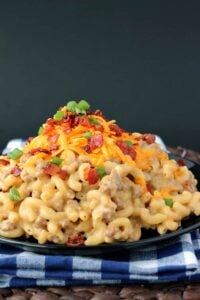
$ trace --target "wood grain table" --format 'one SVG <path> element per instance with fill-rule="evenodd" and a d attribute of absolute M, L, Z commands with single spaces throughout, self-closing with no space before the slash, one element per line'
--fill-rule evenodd
<path fill-rule="evenodd" d="M 126 300 L 130 299 L 139 300 L 182 300 L 180 299 L 189 300 L 200 300 L 200 282 L 193 283 L 191 282 L 178 282 L 174 283 L 154 284 L 137 285 L 135 284 L 125 286 L 119 285 L 111 286 L 107 285 L 91 286 L 67 287 L 25 288 L 21 289 L 7 288 L 0 289 L 0 300 L 6 299 L 9 300 L 80 300 L 115 300 L 122 299 Z M 169 147 L 169 150 L 173 153 L 192 160 L 200 164 L 200 152 L 197 152 L 179 147 L 175 148 Z"/>

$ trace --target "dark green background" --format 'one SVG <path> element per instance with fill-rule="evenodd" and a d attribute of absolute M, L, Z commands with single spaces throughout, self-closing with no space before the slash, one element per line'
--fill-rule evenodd
<path fill-rule="evenodd" d="M 0 1 L 0 148 L 12 137 L 27 137 L 35 134 L 41 122 L 54 113 L 59 106 L 65 104 L 68 99 L 76 99 L 85 98 L 96 108 L 101 108 L 108 117 L 118 120 L 119 124 L 123 127 L 133 131 L 152 132 L 160 134 L 168 145 L 180 145 L 200 150 L 199 104 L 200 100 L 200 86 L 199 82 L 200 64 L 200 10 L 198 1 L 122 1 L 77 0 L 65 1 L 58 0 L 52 1 L 36 0 Z"/>

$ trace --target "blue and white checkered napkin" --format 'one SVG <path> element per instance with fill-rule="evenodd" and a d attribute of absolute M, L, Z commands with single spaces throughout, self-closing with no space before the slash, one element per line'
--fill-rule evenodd
<path fill-rule="evenodd" d="M 52 286 L 79 285 L 108 284 L 115 284 L 155 282 L 175 281 L 180 280 L 182 281 L 187 280 L 195 281 L 200 280 L 200 232 L 197 230 L 189 234 L 185 234 L 176 238 L 152 246 L 135 249 L 131 252 L 104 254 L 103 256 L 93 257 L 67 256 L 46 255 L 27 252 L 16 248 L 5 245 L 0 245 L 0 288 L 5 287 Z M 22 140 L 11 141 L 5 151 L 5 152 L 22 145 Z"/>

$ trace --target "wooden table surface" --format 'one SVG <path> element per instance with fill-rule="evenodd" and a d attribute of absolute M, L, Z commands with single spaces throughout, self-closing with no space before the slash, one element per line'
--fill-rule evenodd
<path fill-rule="evenodd" d="M 137 285 L 135 284 L 123 286 L 119 285 L 115 286 L 102 285 L 98 286 L 90 286 L 68 287 L 26 288 L 20 289 L 4 288 L 0 289 L 0 300 L 6 299 L 9 300 L 80 300 L 115 300 L 119 299 L 150 300 L 178 300 L 182 299 L 187 300 L 200 300 L 200 282 L 193 283 L 191 282 L 178 282 L 176 283 L 153 284 Z M 192 160 L 200 164 L 200 152 L 185 149 L 181 147 L 173 148 L 169 147 L 170 151 Z"/>

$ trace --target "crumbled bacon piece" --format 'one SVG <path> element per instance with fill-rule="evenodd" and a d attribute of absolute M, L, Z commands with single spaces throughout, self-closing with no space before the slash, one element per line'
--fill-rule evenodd
<path fill-rule="evenodd" d="M 181 166 L 185 166 L 185 163 L 183 159 L 179 159 L 178 161 L 178 165 Z"/>
<path fill-rule="evenodd" d="M 99 124 L 100 125 L 94 125 L 95 130 L 98 131 L 103 132 L 104 131 L 104 127 L 103 126 Z"/>
<path fill-rule="evenodd" d="M 111 130 L 115 132 L 116 136 L 121 136 L 123 132 L 123 130 L 116 124 L 112 124 L 109 126 L 110 130 Z"/>
<path fill-rule="evenodd" d="M 61 125 L 66 128 L 73 128 L 78 125 L 79 125 L 80 120 L 80 116 L 79 116 L 75 114 L 67 114 L 65 118 L 65 119 L 56 122 L 57 125 Z"/>
<path fill-rule="evenodd" d="M 80 119 L 79 124 L 86 127 L 91 127 L 92 125 L 87 116 L 82 116 Z"/>
<path fill-rule="evenodd" d="M 61 169 L 59 173 L 58 173 L 61 179 L 64 180 L 67 178 L 68 174 L 66 171 Z"/>
<path fill-rule="evenodd" d="M 99 178 L 99 175 L 96 169 L 92 168 L 89 168 L 89 169 L 86 175 L 86 180 L 88 181 L 89 185 L 92 185 L 98 182 Z"/>
<path fill-rule="evenodd" d="M 61 170 L 60 167 L 55 164 L 51 163 L 49 163 L 43 168 L 43 172 L 47 175 L 54 176 L 52 175 L 59 174 Z"/>
<path fill-rule="evenodd" d="M 90 145 L 91 150 L 93 150 L 102 146 L 103 144 L 103 138 L 102 134 L 98 134 L 93 136 L 92 136 L 89 142 L 89 147 Z"/>
<path fill-rule="evenodd" d="M 55 164 L 51 163 L 48 163 L 43 169 L 44 174 L 52 176 L 58 174 L 62 180 L 65 180 L 68 175 L 68 173 L 60 168 L 60 167 Z"/>
<path fill-rule="evenodd" d="M 43 134 L 47 134 L 48 135 L 52 133 L 54 129 L 54 127 L 52 126 L 49 125 L 45 126 L 43 130 Z"/>
<path fill-rule="evenodd" d="M 52 134 L 52 133 L 54 130 L 55 120 L 51 118 L 49 118 L 46 123 L 46 124 L 43 129 L 43 134 L 48 134 L 48 135 Z"/>
<path fill-rule="evenodd" d="M 88 144 L 85 146 L 84 147 L 85 152 L 89 153 L 88 154 L 92 152 L 91 149 L 91 148 Z"/>
<path fill-rule="evenodd" d="M 146 142 L 146 143 L 150 144 L 154 143 L 156 138 L 155 135 L 151 134 L 144 134 L 143 138 Z"/>
<path fill-rule="evenodd" d="M 152 183 L 147 182 L 146 185 L 147 191 L 151 193 L 152 195 L 153 191 L 153 188 L 151 184 Z"/>
<path fill-rule="evenodd" d="M 26 143 L 30 143 L 34 138 L 35 137 L 29 137 L 26 142 Z"/>
<path fill-rule="evenodd" d="M 4 159 L 0 159 L 0 165 L 1 165 L 5 166 L 9 164 L 9 161 L 8 161 Z"/>
<path fill-rule="evenodd" d="M 140 141 L 141 140 L 145 141 L 147 144 L 151 144 L 155 142 L 156 138 L 155 135 L 148 133 L 146 133 L 136 138 L 136 140 Z"/>
<path fill-rule="evenodd" d="M 50 118 L 49 118 L 46 123 L 51 126 L 55 125 L 55 121 L 56 122 L 54 119 Z"/>
<path fill-rule="evenodd" d="M 55 135 L 49 136 L 48 139 L 50 142 L 55 143 L 56 143 L 59 137 L 59 135 L 57 134 Z"/>
<path fill-rule="evenodd" d="M 70 246 L 77 246 L 84 245 L 84 237 L 81 235 L 73 235 L 75 236 L 71 236 L 68 238 L 67 245 Z"/>
<path fill-rule="evenodd" d="M 50 148 L 49 147 L 50 151 L 58 150 L 59 149 L 58 145 L 54 144 L 49 146 L 51 147 Z"/>
<path fill-rule="evenodd" d="M 33 155 L 40 152 L 48 154 L 50 154 L 50 151 L 46 149 L 39 147 L 35 148 L 34 148 L 29 151 L 30 154 Z"/>
<path fill-rule="evenodd" d="M 17 165 L 11 170 L 11 174 L 15 176 L 16 177 L 20 176 L 21 172 L 22 171 L 18 165 Z"/>
<path fill-rule="evenodd" d="M 134 146 L 129 147 L 131 146 L 127 145 L 127 143 L 123 141 L 117 141 L 116 143 L 117 145 L 121 150 L 124 154 L 131 156 L 132 159 L 134 160 L 136 157 L 136 152 L 134 148 L 132 147 Z"/>
<path fill-rule="evenodd" d="M 90 114 L 96 115 L 101 117 L 105 120 L 107 121 L 108 120 L 105 116 L 100 109 L 96 109 L 98 110 L 95 110 L 95 112 Z"/>
<path fill-rule="evenodd" d="M 100 109 L 96 109 L 98 110 L 94 110 L 96 111 L 92 114 L 99 116 L 104 117 L 104 116 L 101 110 Z"/>

